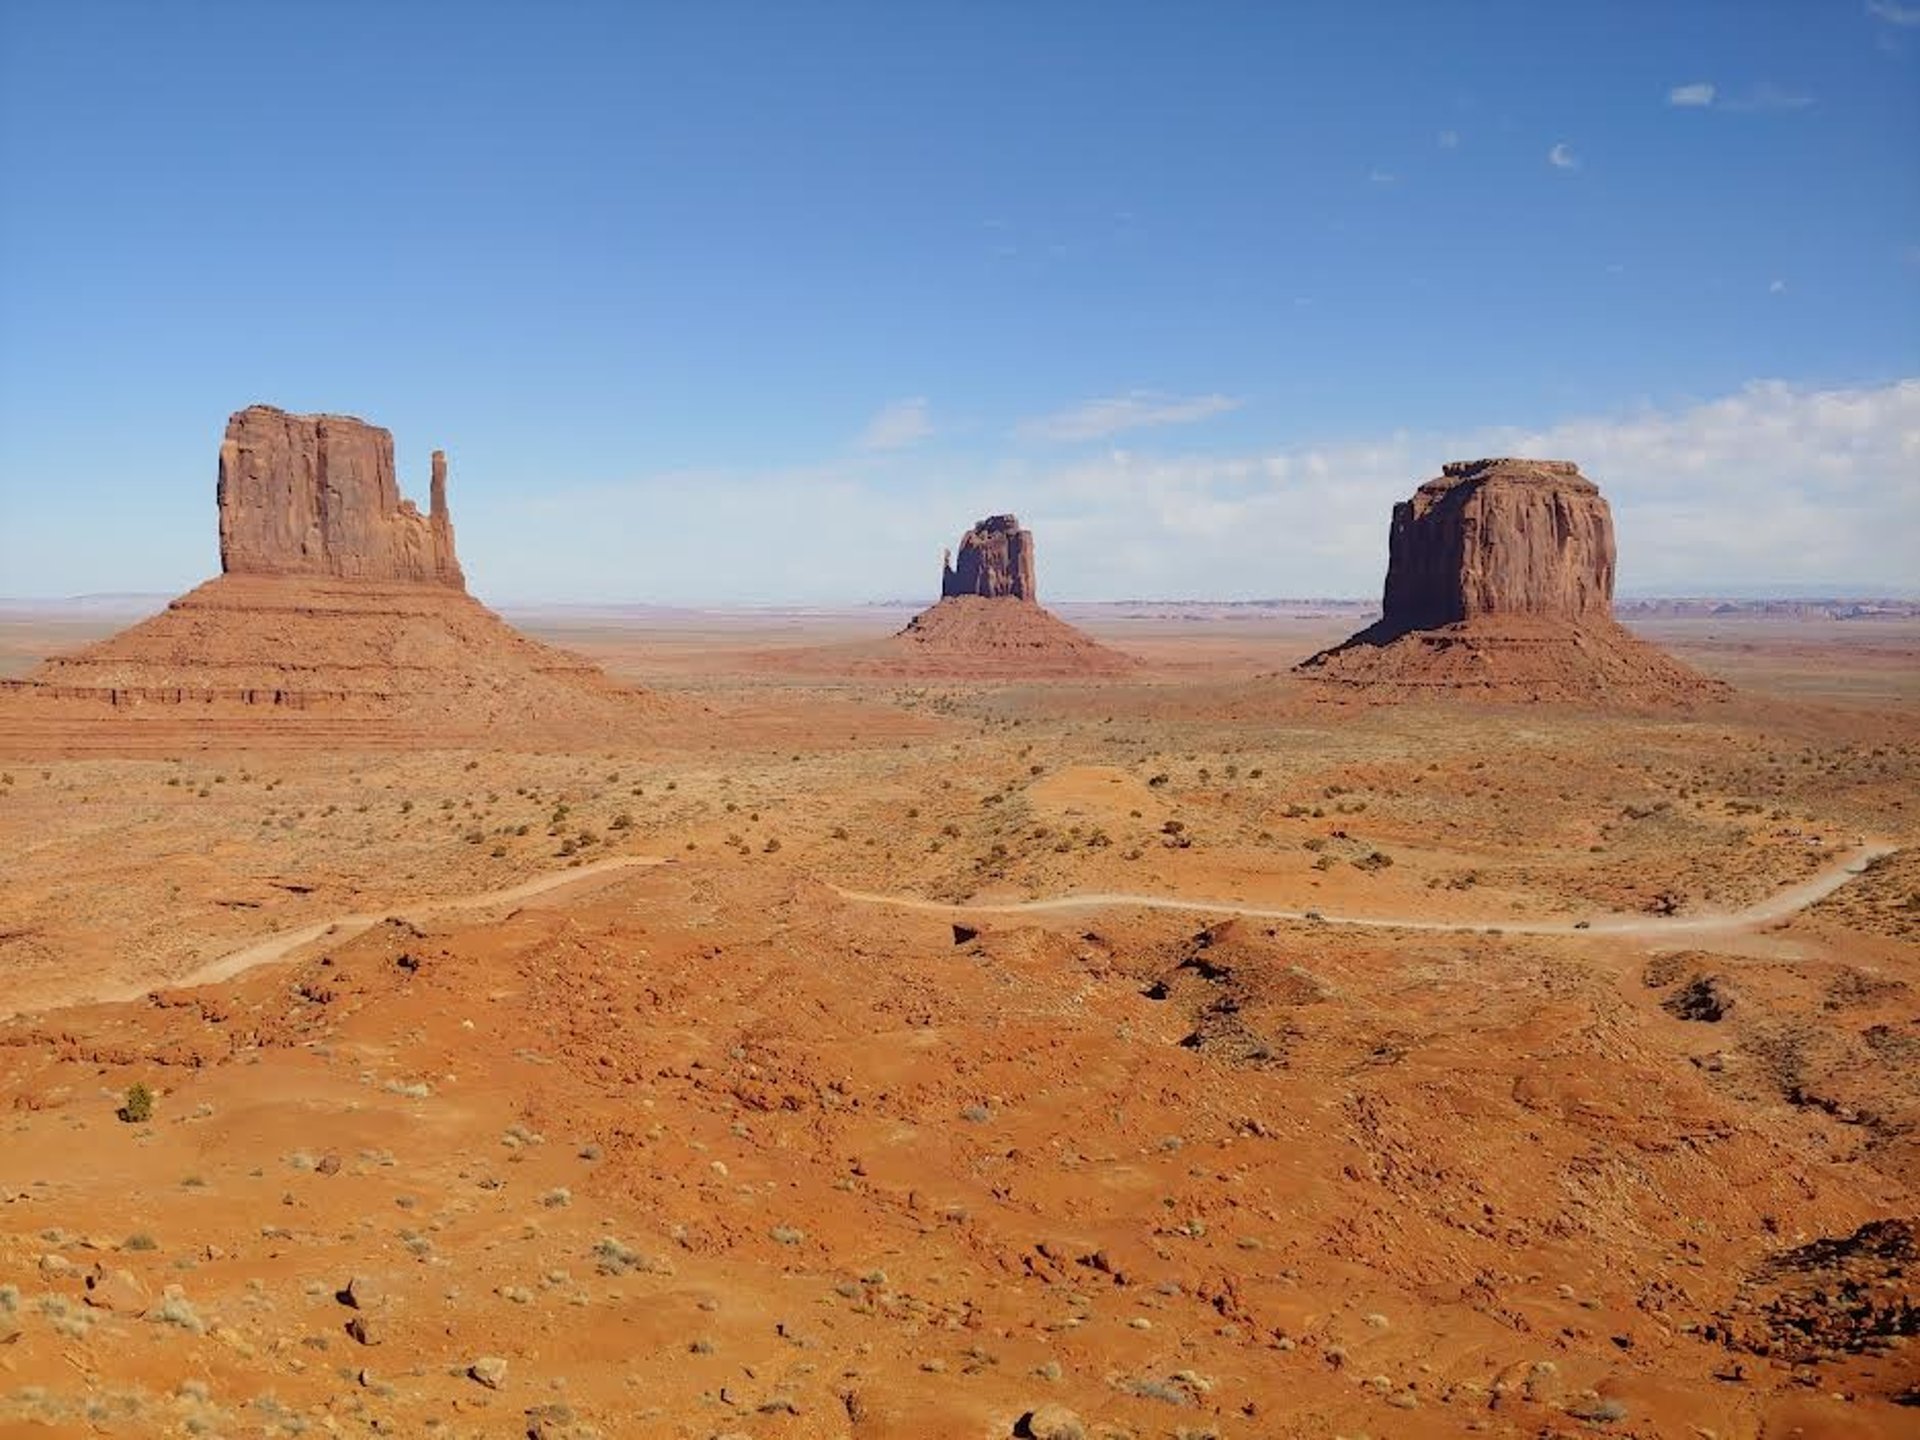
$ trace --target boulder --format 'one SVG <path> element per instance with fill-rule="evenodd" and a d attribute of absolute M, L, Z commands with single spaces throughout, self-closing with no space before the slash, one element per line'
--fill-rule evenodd
<path fill-rule="evenodd" d="M 111 1269 L 97 1262 L 86 1275 L 84 1301 L 89 1306 L 120 1314 L 140 1315 L 148 1308 L 148 1297 L 144 1288 L 131 1272 L 124 1269 Z"/>
<path fill-rule="evenodd" d="M 391 432 L 346 415 L 294 415 L 271 406 L 255 405 L 231 415 L 220 450 L 217 495 L 223 573 L 280 576 L 322 576 L 464 588 L 447 505 L 445 456 L 436 450 L 432 458 L 429 514 L 424 516 L 398 492 Z"/>

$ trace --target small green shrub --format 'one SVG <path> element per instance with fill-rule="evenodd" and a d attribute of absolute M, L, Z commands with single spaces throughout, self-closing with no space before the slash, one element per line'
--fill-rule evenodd
<path fill-rule="evenodd" d="M 145 1124 L 151 1120 L 153 1112 L 153 1094 L 143 1082 L 136 1082 L 127 1089 L 123 1106 L 118 1111 L 118 1118 L 126 1124 Z"/>

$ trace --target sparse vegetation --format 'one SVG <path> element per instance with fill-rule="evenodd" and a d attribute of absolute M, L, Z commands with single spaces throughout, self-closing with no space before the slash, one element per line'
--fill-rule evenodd
<path fill-rule="evenodd" d="M 154 1108 L 154 1095 L 145 1082 L 136 1082 L 126 1089 L 123 1103 L 118 1112 L 118 1117 L 123 1123 L 136 1124 L 146 1124 L 152 1119 Z"/>

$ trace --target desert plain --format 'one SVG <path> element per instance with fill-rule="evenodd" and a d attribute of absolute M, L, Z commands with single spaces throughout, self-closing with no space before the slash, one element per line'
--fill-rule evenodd
<path fill-rule="evenodd" d="M 647 697 L 625 725 L 410 734 L 358 719 L 159 706 L 107 719 L 78 702 L 0 710 L 0 1434 L 815 1437 L 1612 1436 L 1835 1440 L 1917 1433 L 1915 1227 L 1920 1224 L 1920 618 L 1804 609 L 1640 607 L 1629 625 L 1727 690 L 1679 709 L 1339 696 L 1290 672 L 1366 620 L 1366 606 L 1061 606 L 1062 616 L 1133 663 L 1113 673 L 1018 679 L 899 674 L 861 660 L 912 612 L 525 611 L 506 618 Z M 0 666 L 11 676 L 124 624 L 127 615 L 12 610 L 0 622 Z"/>

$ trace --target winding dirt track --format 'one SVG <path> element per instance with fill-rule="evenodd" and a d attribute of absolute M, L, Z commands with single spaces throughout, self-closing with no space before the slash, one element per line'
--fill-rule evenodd
<path fill-rule="evenodd" d="M 1316 911 L 1272 908 L 1231 901 L 1186 899 L 1126 893 L 1088 893 L 1016 902 L 951 904 L 833 887 L 844 900 L 943 915 L 1033 914 L 1119 908 L 1133 908 L 1217 914 L 1388 929 L 1451 932 L 1498 931 L 1505 934 L 1536 935 L 1592 934 L 1619 937 L 1674 937 L 1747 930 L 1785 918 L 1821 900 L 1864 871 L 1867 865 L 1899 847 L 1872 843 L 1858 849 L 1810 879 L 1739 911 L 1691 916 L 1608 915 L 1585 921 L 1471 921 L 1345 916 Z"/>
<path fill-rule="evenodd" d="M 1520 935 L 1575 935 L 1665 939 L 1745 931 L 1789 917 L 1835 892 L 1877 859 L 1895 852 L 1897 846 L 1874 842 L 1860 847 L 1809 879 L 1742 910 L 1677 918 L 1614 914 L 1585 921 L 1518 922 L 1495 920 L 1475 922 L 1335 915 L 1317 911 L 1266 907 L 1231 901 L 1182 898 L 1118 892 L 1085 893 L 1013 902 L 951 903 L 832 887 L 846 901 L 943 916 L 1027 915 L 1128 908 L 1322 923 L 1329 925 L 1444 932 L 1494 931 Z M 174 988 L 216 983 L 260 965 L 273 963 L 320 939 L 344 940 L 389 917 L 413 918 L 513 904 L 618 871 L 673 863 L 669 857 L 626 855 L 545 875 L 502 889 L 334 917 L 256 940 L 166 984 Z M 150 984 L 96 996 L 104 1000 L 132 999 L 149 992 Z"/>

